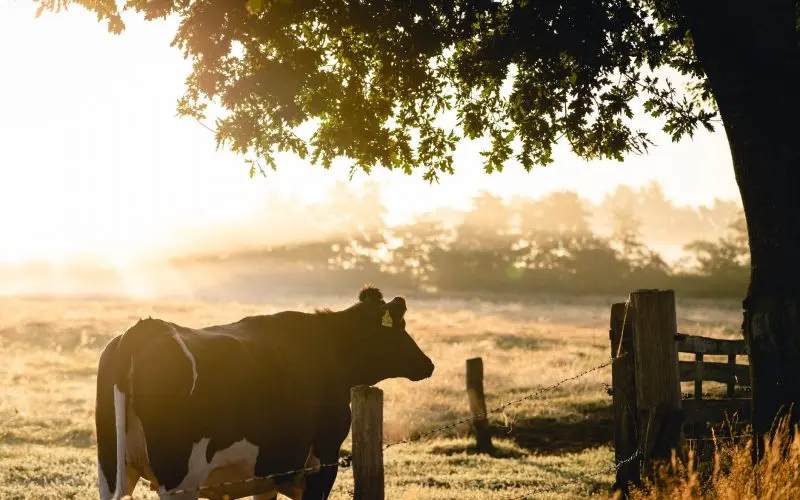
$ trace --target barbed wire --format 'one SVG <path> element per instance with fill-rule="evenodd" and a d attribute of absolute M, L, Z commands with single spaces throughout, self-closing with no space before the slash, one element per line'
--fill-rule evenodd
<path fill-rule="evenodd" d="M 691 442 L 706 442 L 727 441 L 744 440 L 753 438 L 753 434 L 738 434 L 740 435 L 726 436 L 703 437 L 685 438 L 684 437 L 684 441 Z"/>
<path fill-rule="evenodd" d="M 521 500 L 531 498 L 531 495 L 553 492 L 568 485 L 586 481 L 587 480 L 602 475 L 612 473 L 616 473 L 620 468 L 642 456 L 641 442 L 636 450 L 628 457 L 611 466 L 592 473 L 579 475 L 581 477 L 563 480 L 554 484 L 547 485 L 546 487 L 540 487 L 532 491 L 528 491 L 520 497 L 513 497 L 513 500 Z M 632 409 L 626 402 L 625 406 L 628 411 Z M 623 356 L 619 356 L 611 361 L 613 361 Z"/>
<path fill-rule="evenodd" d="M 641 457 L 641 450 L 637 449 L 632 455 L 612 466 L 592 473 L 582 475 L 576 478 L 563 480 L 555 484 L 550 484 L 545 487 L 537 488 L 533 491 L 528 491 L 520 496 L 511 498 L 514 500 L 523 500 L 531 498 L 534 495 L 551 492 L 569 485 L 585 481 L 605 474 L 614 473 L 627 464 Z M 717 436 L 713 438 L 686 438 L 685 441 L 705 441 L 726 440 L 752 438 L 752 434 L 741 434 L 732 436 Z"/>
<path fill-rule="evenodd" d="M 384 445 L 383 450 L 399 445 L 415 442 L 429 436 L 434 435 L 462 424 L 485 418 L 489 415 L 502 412 L 508 407 L 533 399 L 566 383 L 583 377 L 591 373 L 611 365 L 628 354 L 624 353 L 603 363 L 561 380 L 555 383 L 541 388 L 525 396 L 508 401 L 489 410 L 467 417 L 460 419 L 450 423 L 418 434 L 413 437 L 400 440 Z"/>
<path fill-rule="evenodd" d="M 525 500 L 531 498 L 533 495 L 552 492 L 565 486 L 585 481 L 595 477 L 611 473 L 615 473 L 623 466 L 633 461 L 641 456 L 641 451 L 637 449 L 631 456 L 610 467 L 606 468 L 587 474 L 583 474 L 576 478 L 563 480 L 561 482 L 543 487 L 537 488 L 533 491 L 527 491 L 521 496 L 512 498 L 511 500 Z"/>
<path fill-rule="evenodd" d="M 307 467 L 270 475 L 250 478 L 244 480 L 224 482 L 212 485 L 207 485 L 193 488 L 189 488 L 174 490 L 164 493 L 163 496 L 173 496 L 183 494 L 194 493 L 231 486 L 235 486 L 274 479 L 281 477 L 296 475 L 302 473 L 315 473 L 324 468 L 337 467 L 347 468 L 351 466 L 352 456 L 348 456 L 334 463 L 323 464 L 313 467 Z M 584 481 L 599 476 L 610 473 L 615 472 L 620 468 L 636 459 L 641 455 L 638 449 L 633 455 L 608 468 L 588 474 L 583 474 L 578 478 L 565 480 L 553 485 L 549 485 L 545 488 L 540 488 L 532 492 L 529 491 L 519 497 L 515 497 L 511 500 L 521 500 L 531 498 L 530 495 L 551 492 L 568 485 Z M 145 479 L 141 479 L 145 486 L 152 487 L 152 483 Z"/>
<path fill-rule="evenodd" d="M 424 438 L 455 427 L 462 424 L 485 418 L 489 415 L 502 412 L 509 407 L 533 399 L 566 383 L 583 377 L 591 373 L 611 365 L 628 354 L 624 353 L 618 356 L 598 365 L 539 389 L 525 396 L 508 401 L 489 410 L 421 433 L 413 437 L 389 443 L 383 446 L 384 451 L 392 447 L 418 441 Z M 254 477 L 243 480 L 223 482 L 212 485 L 205 485 L 197 487 L 179 489 L 166 492 L 162 496 L 172 496 L 184 494 L 195 493 L 232 486 L 236 486 L 306 473 L 315 473 L 322 469 L 335 467 L 348 468 L 352 465 L 352 452 L 334 462 L 321 464 L 311 467 L 305 467 L 278 473 Z M 142 482 L 153 490 L 153 483 L 141 477 Z M 636 457 L 632 456 L 625 461 L 619 463 L 615 468 L 620 467 Z M 592 475 L 598 475 L 606 472 L 602 471 Z"/>
<path fill-rule="evenodd" d="M 641 449 L 637 449 L 632 455 L 610 467 L 588 474 L 584 474 L 577 478 L 564 480 L 555 484 L 551 484 L 525 493 L 521 496 L 512 498 L 512 500 L 522 500 L 532 498 L 533 495 L 552 492 L 565 486 L 578 483 L 602 475 L 610 473 L 616 473 L 620 468 L 642 456 Z M 716 436 L 708 438 L 685 438 L 685 441 L 692 442 L 704 442 L 725 440 L 752 439 L 752 434 L 745 433 L 731 436 Z"/>

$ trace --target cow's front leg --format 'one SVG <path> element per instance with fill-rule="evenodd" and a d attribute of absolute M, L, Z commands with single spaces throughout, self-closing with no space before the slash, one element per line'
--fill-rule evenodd
<path fill-rule="evenodd" d="M 305 489 L 303 493 L 302 500 L 327 500 L 335 482 L 338 472 L 338 466 L 331 466 L 327 467 L 323 467 L 316 473 L 307 475 Z M 335 463 L 338 458 L 338 453 L 324 455 L 319 457 L 321 462 L 325 464 Z"/>
<path fill-rule="evenodd" d="M 334 485 L 338 472 L 339 453 L 342 445 L 350 429 L 351 421 L 351 415 L 348 398 L 339 406 L 333 406 L 324 414 L 337 416 L 335 419 L 327 419 L 319 426 L 313 449 L 322 466 L 319 471 L 307 477 L 306 487 L 302 499 L 306 500 L 327 500 Z"/>

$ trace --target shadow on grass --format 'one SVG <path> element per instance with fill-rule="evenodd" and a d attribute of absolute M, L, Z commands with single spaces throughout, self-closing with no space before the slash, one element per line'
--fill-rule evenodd
<path fill-rule="evenodd" d="M 517 419 L 510 428 L 494 427 L 491 432 L 495 437 L 512 440 L 521 448 L 534 453 L 550 454 L 555 455 L 578 452 L 587 449 L 613 443 L 613 414 L 611 405 L 587 407 L 578 418 L 573 417 L 568 420 L 560 420 L 555 418 L 535 417 Z"/>
<path fill-rule="evenodd" d="M 439 341 L 446 344 L 475 343 L 480 342 L 491 342 L 495 348 L 502 350 L 508 350 L 517 349 L 521 350 L 534 351 L 552 349 L 562 346 L 566 343 L 559 339 L 534 337 L 530 336 L 505 333 L 500 333 L 489 331 L 485 331 L 480 333 L 457 335 L 449 335 Z"/>
<path fill-rule="evenodd" d="M 477 455 L 478 452 L 474 443 L 465 444 L 463 441 L 454 441 L 435 445 L 430 448 L 429 453 L 439 455 L 449 456 L 462 454 L 473 455 Z M 519 449 L 504 443 L 495 443 L 493 450 L 487 455 L 493 458 L 500 459 L 519 459 L 528 454 Z"/>
<path fill-rule="evenodd" d="M 555 348 L 564 345 L 564 342 L 560 340 L 547 338 L 539 338 L 508 334 L 492 334 L 490 337 L 494 342 L 496 348 L 503 350 L 517 349 L 528 350 L 542 350 Z"/>
<path fill-rule="evenodd" d="M 603 492 L 607 492 L 609 487 L 608 482 L 598 478 L 588 476 L 583 472 L 568 471 L 564 470 L 562 466 L 551 464 L 535 464 L 538 469 L 552 476 L 552 477 L 542 484 L 538 493 L 562 491 L 574 485 L 581 485 L 584 490 L 589 494 L 597 494 Z"/>

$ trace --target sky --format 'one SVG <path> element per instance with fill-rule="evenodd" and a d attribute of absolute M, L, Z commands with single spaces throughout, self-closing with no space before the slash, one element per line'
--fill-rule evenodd
<path fill-rule="evenodd" d="M 243 158 L 216 147 L 213 134 L 191 119 L 177 117 L 175 107 L 191 65 L 178 50 L 169 46 L 176 24 L 174 20 L 145 22 L 132 12 L 124 16 L 128 29 L 121 35 L 111 35 L 93 16 L 75 5 L 66 12 L 34 18 L 34 4 L 29 0 L 0 0 L 0 263 L 20 263 L 29 260 L 62 261 L 78 254 L 122 262 L 169 247 L 183 234 L 220 224 L 236 224 L 258 217 L 270 196 L 293 195 L 311 203 L 322 198 L 334 183 L 349 178 L 346 166 L 325 171 L 288 154 L 279 157 L 279 171 L 251 179 Z M 563 147 L 556 148 L 555 163 L 528 173 L 512 165 L 501 173 L 488 176 L 482 171 L 479 143 L 462 143 L 455 156 L 457 173 L 432 186 L 421 178 L 422 171 L 412 176 L 381 170 L 355 176 L 354 185 L 378 181 L 391 224 L 406 221 L 417 214 L 443 206 L 468 208 L 471 198 L 482 189 L 504 197 L 519 195 L 537 197 L 554 190 L 573 190 L 596 202 L 620 183 L 638 187 L 656 179 L 677 204 L 710 204 L 714 198 L 739 199 L 724 132 L 701 132 L 675 145 L 663 133 L 655 136 L 657 144 L 646 156 L 630 155 L 625 162 L 580 160 Z M 653 131 L 659 123 L 645 120 L 643 126 Z"/>

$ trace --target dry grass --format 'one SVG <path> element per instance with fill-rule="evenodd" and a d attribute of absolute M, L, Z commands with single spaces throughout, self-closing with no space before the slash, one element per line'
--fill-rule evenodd
<path fill-rule="evenodd" d="M 193 326 L 234 321 L 244 316 L 286 309 L 310 310 L 322 306 L 342 307 L 349 304 L 350 297 L 322 297 L 305 299 L 287 298 L 266 304 L 0 298 L 0 498 L 97 498 L 93 419 L 96 359 L 104 343 L 140 318 L 150 315 Z M 385 441 L 409 437 L 468 415 L 464 386 L 465 359 L 478 355 L 484 358 L 487 401 L 490 408 L 608 360 L 608 312 L 610 303 L 620 298 L 577 299 L 495 303 L 461 300 L 409 300 L 408 329 L 438 365 L 434 377 L 419 384 L 397 379 L 380 384 L 385 392 Z M 385 453 L 387 498 L 580 498 L 607 493 L 613 474 L 601 472 L 612 465 L 609 399 L 604 384 L 610 384 L 610 369 L 604 368 L 550 392 L 547 396 L 510 407 L 505 413 L 491 415 L 497 431 L 498 452 L 493 456 L 475 455 L 471 448 L 466 424 L 419 442 L 393 447 Z M 733 337 L 740 322 L 738 303 L 679 303 L 680 329 L 708 336 Z M 347 498 L 352 487 L 350 471 L 343 471 L 336 484 L 336 499 Z M 155 498 L 140 486 L 136 498 Z"/>
<path fill-rule="evenodd" d="M 796 429 L 792 433 L 784 420 L 777 427 L 777 433 L 765 443 L 763 459 L 754 467 L 752 461 L 753 441 L 732 442 L 728 441 L 717 443 L 712 467 L 709 471 L 704 467 L 698 468 L 692 452 L 684 461 L 673 457 L 671 463 L 660 468 L 657 478 L 631 494 L 631 500 L 643 500 L 669 498 L 681 499 L 747 500 L 756 499 L 787 500 L 800 498 L 800 434 Z"/>

